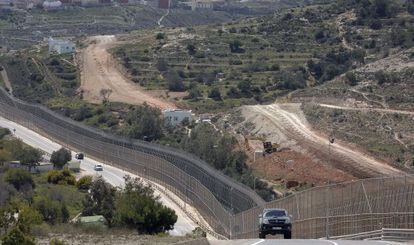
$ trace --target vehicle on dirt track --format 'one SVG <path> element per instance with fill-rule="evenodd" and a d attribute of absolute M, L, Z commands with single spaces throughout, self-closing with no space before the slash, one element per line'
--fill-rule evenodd
<path fill-rule="evenodd" d="M 285 239 L 291 239 L 292 227 L 292 218 L 285 209 L 264 209 L 262 213 L 259 216 L 259 238 L 266 239 L 266 235 L 270 234 L 274 235 L 279 234 L 283 234 Z"/>

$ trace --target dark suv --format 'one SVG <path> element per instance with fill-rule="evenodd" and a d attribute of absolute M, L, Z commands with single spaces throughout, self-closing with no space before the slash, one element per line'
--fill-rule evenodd
<path fill-rule="evenodd" d="M 291 239 L 292 224 L 291 217 L 286 210 L 282 209 L 264 209 L 261 215 L 259 215 L 259 238 L 265 238 L 268 233 L 274 235 L 279 234 L 283 234 L 285 239 Z"/>

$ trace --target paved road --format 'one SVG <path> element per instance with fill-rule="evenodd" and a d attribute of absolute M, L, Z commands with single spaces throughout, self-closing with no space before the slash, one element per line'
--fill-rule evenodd
<path fill-rule="evenodd" d="M 27 144 L 40 149 L 50 154 L 61 147 L 60 145 L 32 131 L 13 122 L 0 117 L 0 126 L 11 130 L 16 129 L 15 135 Z M 81 168 L 85 174 L 92 175 L 101 174 L 104 179 L 114 186 L 121 186 L 125 183 L 123 177 L 127 174 L 134 176 L 134 175 L 114 167 L 107 165 L 101 163 L 87 157 L 81 162 Z M 175 210 L 178 217 L 177 222 L 174 227 L 174 230 L 170 231 L 170 234 L 176 236 L 182 236 L 192 231 L 197 225 L 173 202 L 169 198 L 156 190 L 155 194 L 160 196 L 160 199 L 163 204 Z M 92 169 L 97 164 L 102 164 L 104 168 L 104 171 L 98 173 Z M 74 158 L 75 153 L 72 151 L 72 158 Z"/>
<path fill-rule="evenodd" d="M 210 241 L 210 245 L 275 245 L 273 244 L 282 245 L 355 245 L 389 245 L 400 244 L 400 243 L 380 241 L 345 241 L 337 240 L 333 241 L 327 240 L 287 240 L 265 239 L 247 239 L 243 240 L 219 241 Z"/>

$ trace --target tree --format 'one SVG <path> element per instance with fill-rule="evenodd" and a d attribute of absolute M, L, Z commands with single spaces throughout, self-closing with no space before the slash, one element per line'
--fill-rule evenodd
<path fill-rule="evenodd" d="M 215 87 L 210 91 L 210 92 L 208 96 L 210 96 L 208 97 L 216 101 L 220 101 L 222 100 L 221 95 L 219 88 Z"/>
<path fill-rule="evenodd" d="M 414 0 L 407 0 L 406 5 L 408 13 L 409 13 L 413 15 L 414 15 Z"/>
<path fill-rule="evenodd" d="M 148 106 L 146 103 L 142 106 L 138 106 L 129 111 L 125 118 L 125 122 L 126 124 L 122 132 L 125 135 L 132 138 L 154 140 L 159 139 L 163 135 L 162 131 L 163 121 L 161 117 L 161 111 L 157 108 Z"/>
<path fill-rule="evenodd" d="M 237 39 L 229 43 L 229 47 L 231 52 L 234 53 L 240 53 L 244 52 L 244 49 L 242 49 L 242 44 L 243 46 L 242 42 Z"/>
<path fill-rule="evenodd" d="M 44 221 L 48 222 L 48 223 L 53 225 L 59 223 L 63 223 L 67 222 L 69 218 L 69 214 L 66 206 L 62 201 L 62 203 L 58 201 L 52 199 L 46 196 L 38 196 L 34 198 L 34 205 L 33 205 L 39 212 L 42 216 Z"/>
<path fill-rule="evenodd" d="M 62 169 L 64 165 L 68 163 L 71 159 L 71 153 L 68 149 L 62 148 L 61 147 L 58 151 L 54 151 L 51 156 L 51 160 L 50 158 L 51 163 L 53 163 L 54 167 L 59 168 L 57 169 Z"/>
<path fill-rule="evenodd" d="M 85 197 L 83 215 L 103 215 L 107 221 L 109 226 L 112 226 L 114 217 L 115 207 L 115 201 L 116 189 L 109 184 L 100 176 L 95 180 L 92 183 L 89 194 Z"/>
<path fill-rule="evenodd" d="M 250 95 L 251 93 L 251 82 L 247 80 L 242 80 L 237 84 L 239 85 L 237 85 L 242 94 L 246 95 Z"/>
<path fill-rule="evenodd" d="M 12 185 L 18 190 L 24 189 L 22 188 L 24 187 L 29 187 L 34 188 L 35 184 L 32 177 L 30 173 L 25 170 L 21 169 L 10 169 L 6 172 L 5 176 L 5 180 Z"/>
<path fill-rule="evenodd" d="M 40 150 L 29 147 L 24 150 L 22 155 L 20 157 L 20 162 L 22 165 L 26 165 L 30 168 L 28 169 L 31 170 L 31 168 L 37 165 L 38 165 L 42 158 L 42 153 Z"/>
<path fill-rule="evenodd" d="M 129 176 L 125 176 L 125 186 L 123 190 L 120 194 L 116 204 L 116 220 L 118 224 L 125 225 L 140 232 L 145 232 L 150 234 L 167 231 L 172 229 L 177 220 L 177 216 L 173 210 L 162 205 L 154 195 L 152 189 L 148 186 L 144 186 L 139 178 L 132 178 Z"/>
<path fill-rule="evenodd" d="M 187 50 L 189 55 L 194 55 L 196 52 L 196 47 L 192 44 L 188 44 L 187 46 Z"/>
<path fill-rule="evenodd" d="M 104 104 L 108 102 L 109 98 L 113 91 L 111 90 L 113 89 L 101 89 L 100 92 L 100 96 L 102 97 L 102 101 Z"/>
<path fill-rule="evenodd" d="M 174 71 L 169 71 L 166 75 L 165 73 L 165 77 L 168 82 L 168 89 L 171 91 L 177 92 L 181 92 L 185 90 L 185 87 L 182 79 L 179 75 L 177 71 L 173 70 Z"/>
<path fill-rule="evenodd" d="M 168 65 L 167 61 L 163 58 L 159 58 L 161 59 L 158 59 L 156 66 L 159 71 L 162 72 L 167 71 L 168 69 Z"/>
<path fill-rule="evenodd" d="M 187 97 L 184 99 L 191 99 L 196 100 L 200 97 L 202 97 L 202 94 L 199 88 L 197 87 L 199 86 L 194 86 L 187 92 L 189 93 Z"/>

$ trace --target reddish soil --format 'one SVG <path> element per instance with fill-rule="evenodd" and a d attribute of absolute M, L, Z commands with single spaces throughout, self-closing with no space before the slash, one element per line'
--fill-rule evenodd
<path fill-rule="evenodd" d="M 265 157 L 256 157 L 256 161 L 253 163 L 253 151 L 248 152 L 250 159 L 250 167 L 255 171 L 262 175 L 266 179 L 272 182 L 277 182 L 296 181 L 301 184 L 322 185 L 329 183 L 337 183 L 356 179 L 351 175 L 321 162 L 317 161 L 306 155 L 292 150 L 284 150 L 281 152 L 277 152 L 269 155 L 265 155 Z"/>

